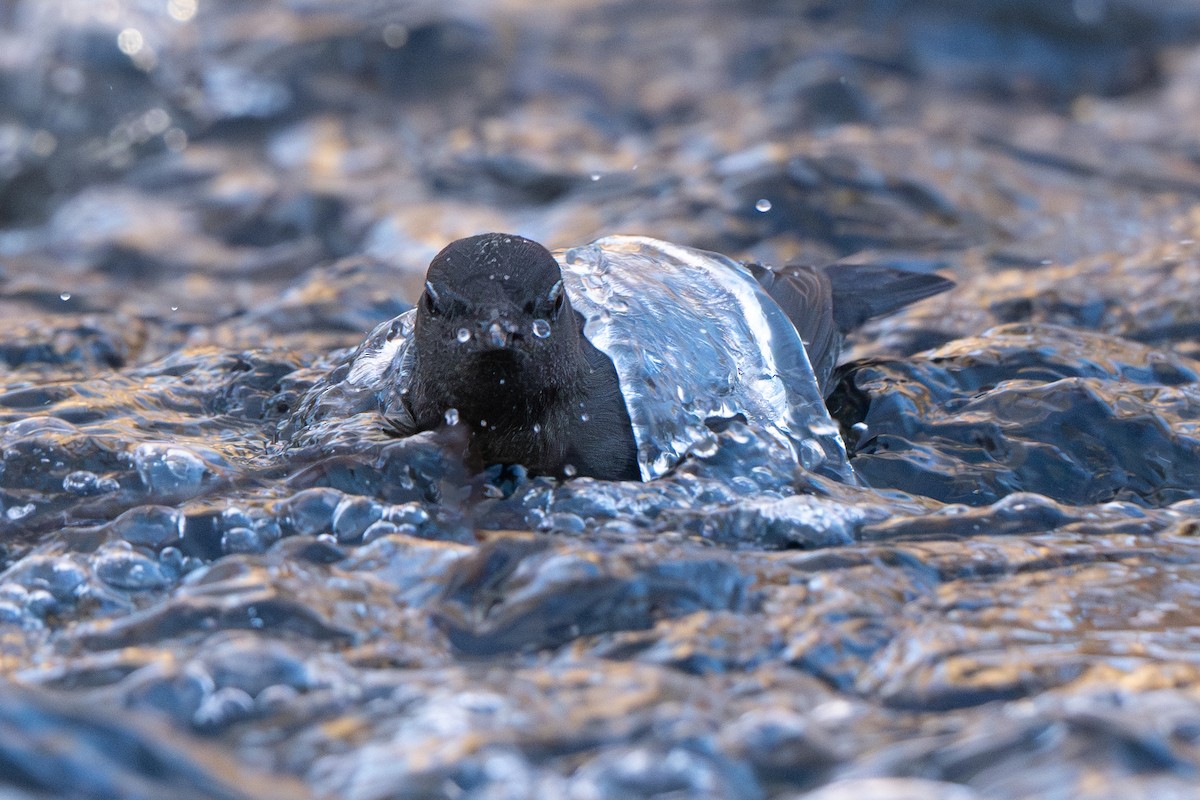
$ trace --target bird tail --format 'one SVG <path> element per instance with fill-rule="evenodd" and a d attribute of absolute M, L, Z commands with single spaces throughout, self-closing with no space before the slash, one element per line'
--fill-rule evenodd
<path fill-rule="evenodd" d="M 875 264 L 834 264 L 823 268 L 831 283 L 833 320 L 843 334 L 860 326 L 868 320 L 895 312 L 910 304 L 948 290 L 954 286 L 954 282 L 938 275 L 913 272 Z"/>

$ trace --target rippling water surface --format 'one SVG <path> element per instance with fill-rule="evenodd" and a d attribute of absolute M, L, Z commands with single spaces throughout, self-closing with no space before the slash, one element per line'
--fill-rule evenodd
<path fill-rule="evenodd" d="M 0 783 L 13 798 L 576 797 L 848 798 L 1193 797 L 1200 752 L 1200 96 L 1200 4 L 1190 0 L 781 2 L 422 3 L 195 0 L 9 1 L 0 5 Z M 664 477 L 648 483 L 524 480 L 466 473 L 453 428 L 396 440 L 382 429 L 373 399 L 339 394 L 336 413 L 316 421 L 297 412 L 310 388 L 332 381 L 369 330 L 409 308 L 430 257 L 451 238 L 502 229 L 565 248 L 614 232 L 645 235 L 763 262 L 863 260 L 952 276 L 959 286 L 860 332 L 828 402 L 863 487 L 803 471 L 776 439 L 735 423 Z"/>

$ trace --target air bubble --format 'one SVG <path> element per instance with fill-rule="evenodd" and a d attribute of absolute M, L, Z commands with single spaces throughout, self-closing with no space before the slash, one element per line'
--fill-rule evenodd
<path fill-rule="evenodd" d="M 280 502 L 275 509 L 292 533 L 296 535 L 313 536 L 330 530 L 332 514 L 340 502 L 342 495 L 336 490 L 323 487 L 318 487 L 303 490 Z"/>
<path fill-rule="evenodd" d="M 185 516 L 178 510 L 166 506 L 146 505 L 127 510 L 111 523 L 110 529 L 114 536 L 128 543 L 158 549 L 182 540 L 185 527 Z"/>
<path fill-rule="evenodd" d="M 223 532 L 221 538 L 221 546 L 224 553 L 231 554 L 257 554 L 265 552 L 269 544 L 259 532 L 251 528 L 243 526 L 236 526 Z"/>
<path fill-rule="evenodd" d="M 444 415 L 445 425 L 452 426 L 459 424 L 459 411 L 455 408 L 449 408 Z"/>
<path fill-rule="evenodd" d="M 535 319 L 532 324 L 532 332 L 534 336 L 540 339 L 544 339 L 549 337 L 551 333 L 551 326 L 545 319 Z"/>
<path fill-rule="evenodd" d="M 64 491 L 80 496 L 90 496 L 98 493 L 99 476 L 92 472 L 80 470 L 72 472 L 65 476 L 62 484 Z"/>
<path fill-rule="evenodd" d="M 154 495 L 182 495 L 191 496 L 198 493 L 205 479 L 213 474 L 208 465 L 201 457 L 186 448 L 161 444 L 144 444 L 136 448 L 133 458 L 134 465 L 145 486 Z"/>
<path fill-rule="evenodd" d="M 762 198 L 755 203 L 755 209 L 760 212 L 764 213 L 770 211 L 772 208 L 772 203 L 768 199 Z"/>
<path fill-rule="evenodd" d="M 344 499 L 338 506 L 334 513 L 332 522 L 333 532 L 339 543 L 352 543 L 361 539 L 362 535 L 369 527 L 383 517 L 383 508 L 369 498 L 356 496 Z"/>
<path fill-rule="evenodd" d="M 170 584 L 172 579 L 157 561 L 142 554 L 110 546 L 97 554 L 92 560 L 97 576 L 106 583 L 115 588 L 133 591 L 161 588 Z"/>
<path fill-rule="evenodd" d="M 465 343 L 469 341 L 471 337 L 470 331 L 466 328 L 459 328 L 456 334 L 457 341 L 461 343 Z"/>
<path fill-rule="evenodd" d="M 426 525 L 430 520 L 430 514 L 418 503 L 414 501 L 386 508 L 382 518 L 398 526 L 410 526 L 416 528 Z"/>
<path fill-rule="evenodd" d="M 577 469 L 574 465 L 570 464 L 565 464 L 563 467 L 563 474 L 569 478 L 573 477 L 578 473 Z"/>

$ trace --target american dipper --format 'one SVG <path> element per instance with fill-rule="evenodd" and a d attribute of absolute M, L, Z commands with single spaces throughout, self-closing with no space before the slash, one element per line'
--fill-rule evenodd
<path fill-rule="evenodd" d="M 584 319 L 571 306 L 559 265 L 549 251 L 534 241 L 513 235 L 487 234 L 453 241 L 432 260 L 415 316 L 411 381 L 405 402 L 418 431 L 441 426 L 449 413 L 470 431 L 469 453 L 474 465 L 519 464 L 531 471 L 565 477 L 576 474 L 619 480 L 639 477 L 636 446 L 614 366 L 583 334 Z"/>
<path fill-rule="evenodd" d="M 844 481 L 856 480 L 841 439 L 823 401 L 845 332 L 865 321 L 951 287 L 945 278 L 870 265 L 794 266 L 772 269 L 644 237 L 612 236 L 553 254 L 534 241 L 510 234 L 491 233 L 453 241 L 432 259 L 418 307 L 378 327 L 329 381 L 311 389 L 302 418 L 313 421 L 332 408 L 354 411 L 377 408 L 398 434 L 409 434 L 453 424 L 466 426 L 470 465 L 520 464 L 534 474 L 624 480 L 659 478 L 691 453 L 710 447 L 723 420 L 740 419 L 789 448 L 801 466 Z"/>

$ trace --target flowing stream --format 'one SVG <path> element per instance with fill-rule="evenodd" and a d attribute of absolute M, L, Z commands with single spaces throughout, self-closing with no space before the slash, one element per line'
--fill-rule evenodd
<path fill-rule="evenodd" d="M 700 1 L 0 0 L 0 793 L 9 798 L 802 798 L 1194 798 L 1200 767 L 1200 77 L 1200 3 L 1193 0 L 704 0 Z M 764 263 L 864 261 L 944 274 L 958 287 L 863 328 L 852 340 L 828 402 L 861 485 L 802 469 L 779 439 L 735 422 L 650 483 L 508 479 L 466 472 L 454 429 L 393 438 L 368 402 L 313 421 L 296 412 L 375 327 L 411 307 L 430 257 L 451 239 L 489 230 L 511 231 L 563 249 L 616 233 L 647 236 Z"/>

